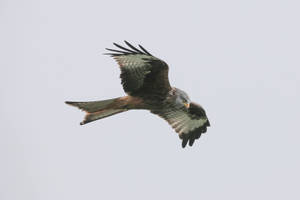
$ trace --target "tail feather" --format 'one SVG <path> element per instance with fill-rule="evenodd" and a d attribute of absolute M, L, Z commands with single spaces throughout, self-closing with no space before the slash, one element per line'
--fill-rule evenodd
<path fill-rule="evenodd" d="M 81 125 L 100 119 L 122 112 L 126 111 L 128 109 L 123 108 L 119 98 L 115 98 L 113 99 L 104 100 L 100 101 L 82 102 L 74 102 L 66 101 L 65 103 L 69 105 L 77 107 L 87 113 L 84 119 L 80 124 Z"/>
<path fill-rule="evenodd" d="M 100 111 L 91 113 L 87 113 L 83 121 L 79 123 L 81 124 L 79 125 L 83 125 L 96 120 L 111 116 L 112 115 L 126 111 L 125 109 L 108 109 L 106 110 L 107 109 Z"/>
<path fill-rule="evenodd" d="M 115 99 L 111 99 L 99 101 L 81 102 L 76 102 L 66 101 L 65 103 L 69 105 L 77 107 L 82 110 L 88 112 L 96 112 L 100 110 L 105 108 L 120 98 L 113 98 Z"/>

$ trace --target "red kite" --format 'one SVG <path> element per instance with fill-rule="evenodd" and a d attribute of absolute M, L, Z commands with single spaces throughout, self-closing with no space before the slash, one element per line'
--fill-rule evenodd
<path fill-rule="evenodd" d="M 80 123 L 81 125 L 119 113 L 130 110 L 139 109 L 145 109 L 163 118 L 172 126 L 179 135 L 182 140 L 182 147 L 184 148 L 188 142 L 191 147 L 195 140 L 200 138 L 201 134 L 206 132 L 210 123 L 203 108 L 199 105 L 191 101 L 185 92 L 175 87 L 171 87 L 168 78 L 168 73 L 169 67 L 165 62 L 149 53 L 146 49 L 139 45 L 140 50 L 126 41 L 127 48 L 114 43 L 118 50 L 106 48 L 110 52 L 105 54 L 112 56 L 116 60 L 120 67 L 121 71 L 120 77 L 123 88 L 127 95 L 122 97 L 100 101 L 84 102 L 64 102 L 67 104 L 78 107 L 87 113 L 84 120 Z"/>

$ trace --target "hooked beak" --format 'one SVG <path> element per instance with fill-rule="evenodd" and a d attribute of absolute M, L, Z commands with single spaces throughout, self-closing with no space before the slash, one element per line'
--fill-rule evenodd
<path fill-rule="evenodd" d="M 188 110 L 190 106 L 190 104 L 188 103 L 184 103 L 184 105 Z"/>

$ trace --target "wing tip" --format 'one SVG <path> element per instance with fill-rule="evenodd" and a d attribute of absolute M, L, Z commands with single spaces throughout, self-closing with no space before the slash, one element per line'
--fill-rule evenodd
<path fill-rule="evenodd" d="M 76 102 L 70 101 L 65 101 L 64 103 L 71 106 L 75 106 L 76 107 L 75 103 L 76 105 Z"/>
<path fill-rule="evenodd" d="M 113 45 L 122 50 L 123 51 L 107 48 L 105 48 L 106 50 L 114 52 L 118 52 L 116 53 L 104 53 L 104 55 L 116 56 L 127 55 L 133 55 L 137 54 L 146 55 L 152 56 L 145 48 L 140 45 L 137 45 L 141 48 L 139 49 L 135 47 L 126 40 L 124 40 L 124 42 L 129 48 L 124 47 L 114 42 L 113 41 Z"/>
<path fill-rule="evenodd" d="M 182 148 L 185 148 L 188 142 L 188 139 L 182 139 L 182 146 L 181 144 Z"/>
<path fill-rule="evenodd" d="M 188 133 L 183 133 L 180 135 L 179 136 L 181 140 L 182 138 L 182 148 L 185 148 L 188 143 L 190 147 L 193 146 L 194 142 L 201 137 L 201 135 L 207 132 L 207 127 L 209 127 L 209 124 L 205 123 L 199 130 L 199 128 L 192 131 Z"/>

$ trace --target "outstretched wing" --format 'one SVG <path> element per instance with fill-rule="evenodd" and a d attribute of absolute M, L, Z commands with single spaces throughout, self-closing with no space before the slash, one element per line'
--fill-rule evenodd
<path fill-rule="evenodd" d="M 205 112 L 203 108 L 199 105 L 195 103 L 191 103 L 189 109 L 183 108 L 179 108 L 174 105 L 170 104 L 165 106 L 164 108 L 153 110 L 151 112 L 158 115 L 167 121 L 175 130 L 179 135 L 180 139 L 182 139 L 182 147 L 184 148 L 188 142 L 191 147 L 195 140 L 200 138 L 201 134 L 206 132 L 207 128 L 210 124 Z"/>
<path fill-rule="evenodd" d="M 115 43 L 113 44 L 120 49 L 116 50 L 107 48 L 107 50 L 112 52 L 106 54 L 111 56 L 117 61 L 119 65 L 121 70 L 121 74 L 120 76 L 122 83 L 124 91 L 132 96 L 158 95 L 163 95 L 167 93 L 171 88 L 168 78 L 168 65 L 163 61 L 151 55 L 146 49 L 139 45 L 140 49 L 136 48 L 126 41 L 125 42 L 129 49 Z"/>

